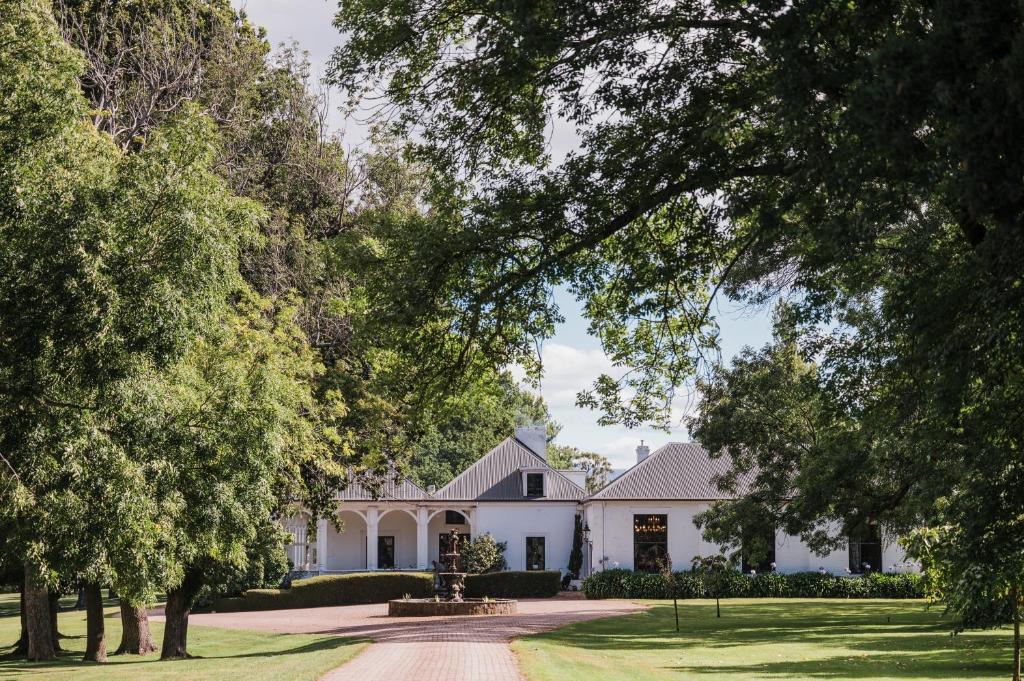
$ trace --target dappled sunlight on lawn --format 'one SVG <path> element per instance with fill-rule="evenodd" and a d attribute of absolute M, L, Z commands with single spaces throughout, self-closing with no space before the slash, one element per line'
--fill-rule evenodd
<path fill-rule="evenodd" d="M 984 679 L 1008 677 L 1011 655 L 1009 630 L 974 632 L 951 636 L 952 623 L 936 608 L 928 609 L 921 601 L 843 600 L 736 600 L 722 600 L 722 619 L 715 618 L 714 601 L 685 601 L 680 603 L 680 632 L 675 632 L 671 602 L 653 601 L 651 610 L 633 615 L 584 623 L 516 641 L 514 648 L 530 681 L 673 679 Z"/>

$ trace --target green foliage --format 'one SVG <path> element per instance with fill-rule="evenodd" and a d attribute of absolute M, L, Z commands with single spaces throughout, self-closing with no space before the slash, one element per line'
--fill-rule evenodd
<path fill-rule="evenodd" d="M 925 596 L 923 577 L 916 574 L 891 574 L 875 573 L 862 577 L 842 577 L 814 572 L 787 574 L 773 572 L 752 576 L 729 570 L 720 573 L 686 571 L 673 573 L 674 582 L 664 580 L 660 574 L 634 572 L 622 569 L 610 569 L 594 573 L 583 581 L 583 590 L 589 599 L 619 598 L 648 598 L 663 599 L 675 597 L 682 599 L 705 598 L 753 598 L 874 598 L 917 599 Z"/>
<path fill-rule="evenodd" d="M 488 533 L 474 537 L 470 541 L 463 544 L 460 550 L 463 569 L 467 572 L 473 574 L 479 574 L 504 571 L 508 567 L 504 556 L 507 546 L 507 542 L 498 542 Z"/>
<path fill-rule="evenodd" d="M 547 407 L 541 399 L 519 387 L 509 373 L 505 372 L 497 375 L 488 374 L 466 386 L 421 417 L 423 432 L 412 434 L 411 453 L 412 473 L 418 484 L 442 486 L 468 467 L 503 439 L 511 435 L 515 426 L 548 421 Z"/>
<path fill-rule="evenodd" d="M 567 573 L 570 579 L 578 579 L 580 570 L 583 562 L 582 543 L 583 545 L 582 533 L 583 519 L 582 514 L 576 514 L 574 521 L 574 528 L 573 533 L 572 546 L 567 567 Z"/>
<path fill-rule="evenodd" d="M 478 575 L 468 575 L 465 580 L 466 596 L 477 598 L 489 597 L 496 598 L 546 598 L 556 596 L 560 589 L 561 574 L 557 571 L 504 571 Z"/>
<path fill-rule="evenodd" d="M 590 493 L 596 492 L 607 484 L 612 468 L 607 458 L 600 454 L 593 452 L 582 451 L 575 447 L 569 446 L 550 444 L 547 451 L 548 462 L 553 468 L 566 470 L 571 469 L 586 471 L 586 482 L 585 489 Z"/>
<path fill-rule="evenodd" d="M 290 569 L 284 548 L 289 536 L 275 523 L 268 521 L 257 533 L 255 541 L 246 547 L 245 561 L 237 564 L 216 563 L 206 572 L 203 588 L 196 597 L 196 604 L 207 605 L 218 598 L 240 596 L 251 589 L 275 589 L 281 586 L 283 579 Z"/>
<path fill-rule="evenodd" d="M 290 589 L 250 589 L 241 598 L 220 598 L 207 605 L 203 610 L 215 612 L 235 612 L 316 607 L 385 602 L 408 594 L 413 597 L 426 597 L 433 593 L 433 574 L 426 573 L 381 572 L 377 573 L 358 573 L 339 575 L 326 575 L 293 581 Z"/>

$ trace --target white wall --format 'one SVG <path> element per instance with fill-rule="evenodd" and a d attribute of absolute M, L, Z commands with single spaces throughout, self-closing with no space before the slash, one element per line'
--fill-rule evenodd
<path fill-rule="evenodd" d="M 634 569 L 633 518 L 634 514 L 663 514 L 668 516 L 668 550 L 676 570 L 688 569 L 694 556 L 718 553 L 719 547 L 703 540 L 693 521 L 694 515 L 706 509 L 709 504 L 702 502 L 661 502 L 608 501 L 604 502 L 593 502 L 587 505 L 587 519 L 591 532 L 591 540 L 593 544 L 593 571 L 616 567 Z M 601 559 L 607 557 L 603 565 Z"/>
<path fill-rule="evenodd" d="M 474 535 L 491 534 L 496 541 L 507 542 L 505 556 L 509 570 L 526 570 L 525 544 L 527 536 L 545 536 L 545 568 L 549 570 L 566 570 L 571 549 L 577 504 L 573 502 L 515 502 L 509 503 L 480 503 L 477 509 Z"/>
<path fill-rule="evenodd" d="M 378 526 L 378 536 L 393 536 L 395 540 L 395 568 L 400 569 L 415 569 L 417 557 L 416 555 L 417 527 L 415 518 L 404 510 L 394 509 L 386 510 L 382 508 Z"/>
<path fill-rule="evenodd" d="M 668 516 L 668 549 L 676 570 L 688 569 L 693 556 L 719 553 L 718 545 L 704 541 L 693 521 L 694 516 L 709 506 L 708 502 L 678 501 L 652 502 L 618 501 L 597 501 L 586 504 L 586 517 L 590 528 L 593 547 L 591 571 L 617 567 L 633 570 L 633 514 L 664 514 Z M 845 575 L 848 565 L 848 550 L 844 547 L 823 556 L 815 555 L 799 538 L 787 535 L 780 531 L 776 537 L 776 563 L 778 571 L 787 573 L 818 570 L 822 568 L 833 574 Z M 883 569 L 890 572 L 895 563 L 902 572 L 906 560 L 903 550 L 890 538 L 883 547 Z M 607 561 L 601 562 L 602 557 L 607 557 Z"/>
<path fill-rule="evenodd" d="M 340 533 L 328 524 L 326 542 L 326 555 L 324 560 L 325 570 L 360 570 L 366 568 L 366 524 L 359 514 L 349 511 L 342 511 L 339 516 L 344 525 L 344 531 Z"/>

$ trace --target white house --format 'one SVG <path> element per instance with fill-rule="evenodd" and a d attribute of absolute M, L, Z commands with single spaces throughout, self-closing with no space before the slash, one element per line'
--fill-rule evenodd
<path fill-rule="evenodd" d="M 638 463 L 593 495 L 585 493 L 583 471 L 554 470 L 546 460 L 546 428 L 522 427 L 439 490 L 424 490 L 409 480 L 387 483 L 373 492 L 356 480 L 339 493 L 341 533 L 325 520 L 319 522 L 315 547 L 306 541 L 305 518 L 290 518 L 284 525 L 295 537 L 288 554 L 297 569 L 323 573 L 387 569 L 428 569 L 440 558 L 452 528 L 469 537 L 488 533 L 507 546 L 505 556 L 510 570 L 566 570 L 572 545 L 575 515 L 582 514 L 586 526 L 583 574 L 608 568 L 651 569 L 666 552 L 683 568 L 694 555 L 716 553 L 719 548 L 704 541 L 692 517 L 723 495 L 711 481 L 729 465 L 724 459 L 711 459 L 700 445 L 689 443 L 671 443 L 652 453 L 644 446 L 637 448 Z M 799 539 L 779 533 L 775 537 L 775 553 L 765 563 L 774 562 L 780 571 L 791 572 L 824 569 L 832 573 L 859 572 L 863 563 L 889 570 L 904 563 L 904 556 L 896 544 L 883 544 L 876 535 L 822 558 L 814 555 Z"/>

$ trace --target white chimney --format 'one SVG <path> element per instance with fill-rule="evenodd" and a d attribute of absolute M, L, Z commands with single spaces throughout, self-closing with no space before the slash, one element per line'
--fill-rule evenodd
<path fill-rule="evenodd" d="M 517 426 L 514 433 L 515 439 L 546 461 L 547 429 L 545 425 L 537 425 L 535 426 Z"/>
<path fill-rule="evenodd" d="M 640 445 L 636 449 L 637 459 L 637 463 L 641 462 L 649 456 L 650 450 L 649 446 L 645 446 L 642 439 Z"/>

